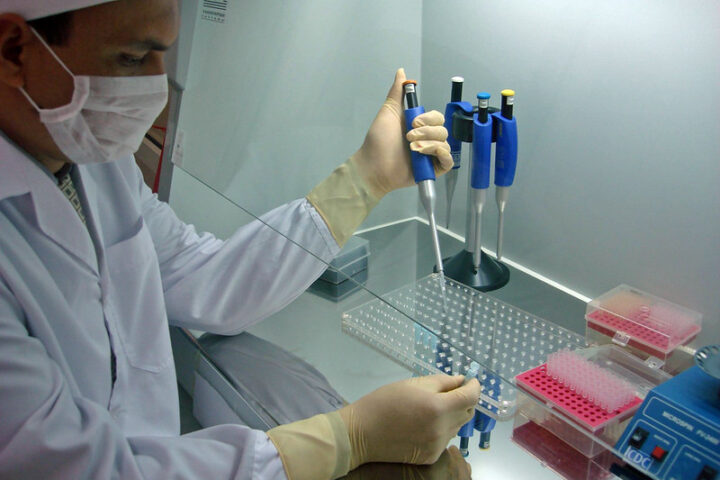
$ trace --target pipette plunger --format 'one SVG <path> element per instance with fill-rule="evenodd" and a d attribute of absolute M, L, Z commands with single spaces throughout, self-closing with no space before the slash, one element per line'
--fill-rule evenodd
<path fill-rule="evenodd" d="M 502 100 L 501 107 L 501 113 L 503 117 L 509 120 L 513 119 L 513 110 L 514 98 L 515 94 L 514 90 L 506 89 L 501 91 Z"/>
<path fill-rule="evenodd" d="M 477 94 L 478 104 L 478 121 L 481 123 L 487 123 L 488 119 L 489 104 L 490 94 L 482 92 Z"/>
<path fill-rule="evenodd" d="M 463 76 L 455 76 L 451 78 L 452 85 L 451 90 L 451 102 L 458 102 L 462 100 L 462 91 L 464 80 Z"/>

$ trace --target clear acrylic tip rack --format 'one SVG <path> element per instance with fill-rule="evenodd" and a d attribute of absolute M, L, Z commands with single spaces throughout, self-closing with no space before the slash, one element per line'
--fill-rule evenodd
<path fill-rule="evenodd" d="M 421 375 L 440 373 L 465 375 L 472 361 L 477 361 L 481 366 L 479 377 L 483 392 L 477 408 L 499 420 L 508 420 L 514 415 L 517 404 L 517 391 L 513 381 L 516 375 L 545 362 L 548 354 L 565 349 L 574 350 L 586 346 L 584 337 L 445 277 L 445 293 L 442 288 L 440 274 L 432 274 L 417 281 L 357 307 L 343 314 L 343 331 L 359 339 L 404 366 Z"/>

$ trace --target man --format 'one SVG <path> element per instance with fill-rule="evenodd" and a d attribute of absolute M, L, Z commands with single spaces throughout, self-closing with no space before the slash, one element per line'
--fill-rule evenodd
<path fill-rule="evenodd" d="M 168 316 L 181 326 L 225 334 L 237 333 L 289 303 L 321 273 L 324 263 L 288 245 L 287 241 L 259 222 L 245 226 L 224 243 L 207 234 L 198 235 L 149 192 L 131 156 L 166 101 L 167 87 L 162 54 L 176 39 L 178 24 L 178 0 L 0 0 L 0 478 L 290 478 L 294 480 L 336 478 L 362 463 L 374 461 L 428 463 L 436 460 L 458 428 L 470 418 L 481 388 L 475 380 L 462 387 L 460 377 L 425 377 L 387 385 L 341 410 L 262 432 L 236 425 L 219 426 L 180 436 L 176 384 L 167 328 Z M 383 195 L 412 183 L 407 147 L 437 157 L 439 173 L 452 166 L 442 115 L 434 111 L 417 118 L 406 139 L 402 130 L 401 69 L 361 148 L 305 198 L 271 211 L 263 220 L 277 229 L 292 225 L 294 239 L 330 260 Z M 258 244 L 270 254 L 283 251 L 283 264 L 267 267 L 243 254 Z"/>

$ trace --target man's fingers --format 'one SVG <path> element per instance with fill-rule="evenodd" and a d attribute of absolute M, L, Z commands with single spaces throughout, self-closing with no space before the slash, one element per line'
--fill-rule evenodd
<path fill-rule="evenodd" d="M 436 169 L 438 174 L 443 174 L 449 171 L 454 165 L 453 158 L 451 154 L 449 145 L 445 142 L 437 147 L 435 153 L 431 154 L 437 159 Z"/>
<path fill-rule="evenodd" d="M 437 173 L 441 174 L 445 173 L 453 167 L 453 161 L 449 146 L 447 142 L 427 141 L 410 142 L 410 150 L 418 152 L 430 156 L 435 157 L 436 169 Z"/>
<path fill-rule="evenodd" d="M 403 88 L 402 83 L 406 80 L 406 76 L 403 68 L 399 68 L 396 72 L 394 80 L 392 85 L 387 95 L 387 99 L 391 99 L 399 105 L 403 105 Z"/>
<path fill-rule="evenodd" d="M 467 410 L 474 407 L 477 403 L 480 397 L 481 391 L 481 387 L 477 379 L 473 378 L 468 382 L 466 384 L 445 392 L 443 396 L 446 404 L 447 408 L 455 410 Z"/>
<path fill-rule="evenodd" d="M 428 140 L 445 141 L 448 136 L 447 130 L 442 126 L 423 126 L 421 127 L 415 128 L 407 133 L 406 137 L 409 142 L 420 140 Z"/>
<path fill-rule="evenodd" d="M 416 377 L 409 379 L 414 385 L 424 390 L 436 393 L 446 392 L 455 389 L 461 385 L 465 377 L 458 375 L 452 376 L 444 374 L 435 374 L 426 376 Z"/>
<path fill-rule="evenodd" d="M 443 125 L 445 120 L 444 115 L 440 112 L 436 110 L 432 110 L 419 115 L 413 119 L 412 124 L 413 128 L 417 128 L 425 126 L 434 126 Z"/>

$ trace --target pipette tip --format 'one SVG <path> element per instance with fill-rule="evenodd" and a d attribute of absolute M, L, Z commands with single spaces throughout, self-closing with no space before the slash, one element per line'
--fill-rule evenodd
<path fill-rule="evenodd" d="M 444 272 L 442 268 L 439 268 L 437 274 L 438 272 L 438 280 L 440 284 L 440 288 L 442 296 L 443 310 L 443 314 L 447 314 L 448 310 L 447 305 L 447 290 Z"/>
<path fill-rule="evenodd" d="M 479 373 L 480 367 L 480 366 L 477 362 L 473 361 L 470 365 L 466 374 L 465 378 L 464 383 L 466 383 L 472 379 L 477 377 Z"/>

